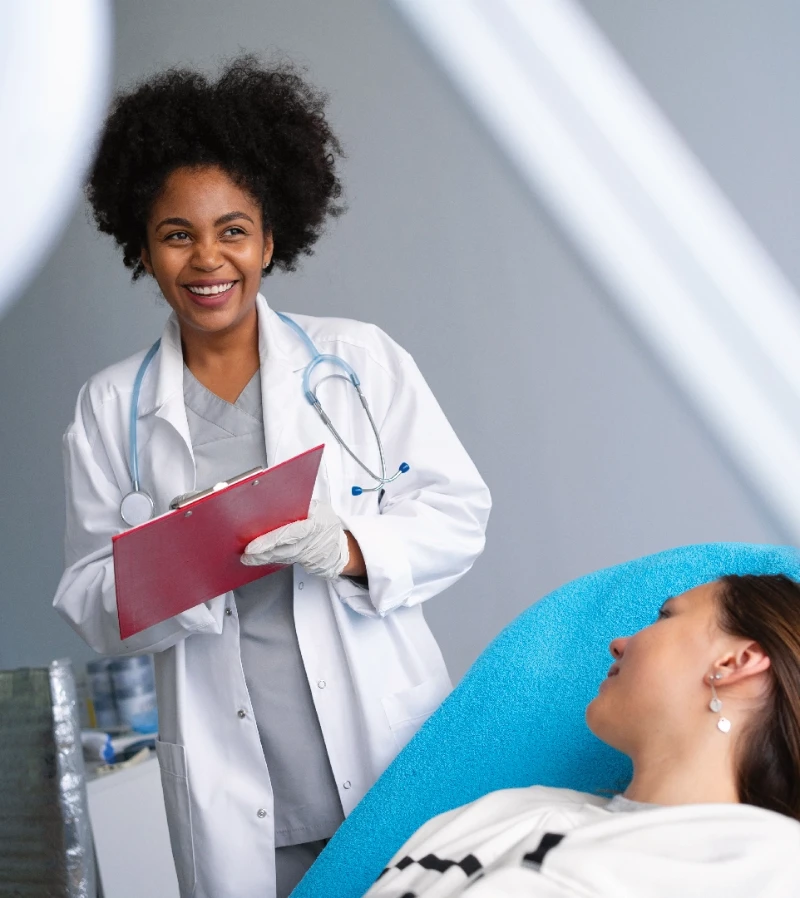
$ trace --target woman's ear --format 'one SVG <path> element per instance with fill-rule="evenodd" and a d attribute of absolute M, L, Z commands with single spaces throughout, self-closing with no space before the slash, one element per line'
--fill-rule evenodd
<path fill-rule="evenodd" d="M 149 252 L 146 246 L 143 246 L 140 254 L 140 258 L 143 265 L 148 274 L 152 275 L 154 274 L 150 258 Z"/>
<path fill-rule="evenodd" d="M 262 259 L 262 269 L 267 268 L 271 262 L 274 250 L 274 242 L 271 230 L 265 233 L 264 244 L 264 251 Z"/>
<path fill-rule="evenodd" d="M 717 685 L 731 685 L 746 681 L 763 673 L 769 669 L 771 663 L 769 657 L 758 642 L 741 640 L 736 647 L 717 660 L 714 666 L 714 671 L 722 674 L 722 679 Z"/>

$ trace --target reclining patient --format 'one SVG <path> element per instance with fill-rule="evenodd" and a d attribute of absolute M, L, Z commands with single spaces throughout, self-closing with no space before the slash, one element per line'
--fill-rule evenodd
<path fill-rule="evenodd" d="M 563 898 L 578 896 L 657 898 L 724 896 L 728 898 L 789 898 L 800 895 L 800 585 L 783 576 L 730 576 L 666 600 L 655 623 L 633 636 L 611 642 L 612 665 L 585 715 L 593 734 L 627 755 L 633 763 L 633 777 L 625 792 L 610 799 L 563 789 L 536 787 L 498 791 L 430 820 L 402 847 L 368 893 L 369 898 L 444 898 L 465 894 L 470 898 Z"/>

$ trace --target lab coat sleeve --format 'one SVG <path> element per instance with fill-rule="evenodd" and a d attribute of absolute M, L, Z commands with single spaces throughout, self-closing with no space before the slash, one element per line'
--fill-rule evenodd
<path fill-rule="evenodd" d="M 220 633 L 222 628 L 222 606 L 215 615 L 206 603 L 124 640 L 120 639 L 117 613 L 111 537 L 122 530 L 119 512 L 122 495 L 101 439 L 91 419 L 91 410 L 83 391 L 79 398 L 75 421 L 64 436 L 64 460 L 67 509 L 65 543 L 66 567 L 55 596 L 54 607 L 94 650 L 104 655 L 122 655 L 165 650 L 192 633 Z"/>
<path fill-rule="evenodd" d="M 349 581 L 339 580 L 334 587 L 342 600 L 360 614 L 384 616 L 398 607 L 416 605 L 439 593 L 465 575 L 484 548 L 486 527 L 491 506 L 489 491 L 457 437 L 413 360 L 405 352 L 393 397 L 380 430 L 389 464 L 407 461 L 411 469 L 388 487 L 379 514 L 343 514 L 342 521 L 358 542 L 366 564 L 369 588 L 361 591 Z"/>

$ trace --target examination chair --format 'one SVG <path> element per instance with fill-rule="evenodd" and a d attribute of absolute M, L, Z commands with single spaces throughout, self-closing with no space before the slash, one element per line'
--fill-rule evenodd
<path fill-rule="evenodd" d="M 664 599 L 726 574 L 785 574 L 800 581 L 800 553 L 797 549 L 745 544 L 709 544 L 678 548 L 594 573 L 567 584 L 528 608 L 488 646 L 459 684 L 364 797 L 293 892 L 291 898 L 361 898 L 389 860 L 414 831 L 433 816 L 473 800 L 493 790 L 537 784 L 599 793 L 624 790 L 631 773 L 627 759 L 595 738 L 584 725 L 584 710 L 612 662 L 608 646 L 613 637 L 630 634 L 651 623 Z"/>

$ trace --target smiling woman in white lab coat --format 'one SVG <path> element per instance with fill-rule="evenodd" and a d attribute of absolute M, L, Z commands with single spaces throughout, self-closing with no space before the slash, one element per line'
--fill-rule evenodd
<path fill-rule="evenodd" d="M 88 192 L 99 228 L 115 237 L 134 276 L 151 274 L 173 311 L 149 363 L 142 352 L 92 377 L 80 392 L 74 420 L 65 437 L 67 566 L 54 601 L 57 609 L 96 651 L 105 654 L 155 652 L 160 728 L 157 750 L 182 898 L 286 896 L 348 813 L 451 688 L 442 656 L 423 618 L 421 604 L 459 579 L 482 551 L 490 503 L 488 492 L 410 356 L 373 325 L 335 318 L 279 317 L 259 292 L 262 276 L 276 266 L 291 271 L 300 253 L 308 253 L 341 192 L 334 166 L 340 147 L 322 115 L 323 101 L 291 68 L 263 69 L 250 57 L 232 63 L 215 84 L 192 72 L 168 71 L 117 100 L 103 133 Z M 257 540 L 246 549 L 247 564 L 286 563 L 281 571 L 187 611 L 124 641 L 119 640 L 111 538 L 126 528 L 122 515 L 138 463 L 138 490 L 152 498 L 154 514 L 164 513 L 175 495 L 206 487 L 255 466 L 272 465 L 325 442 L 310 520 Z M 385 484 L 370 478 L 340 445 L 303 392 L 303 375 L 313 352 L 308 338 L 320 352 L 341 357 L 359 377 L 392 472 L 406 460 L 411 469 Z M 380 472 L 376 435 L 354 389 L 335 364 L 312 375 L 312 385 L 345 443 L 371 470 Z"/>

